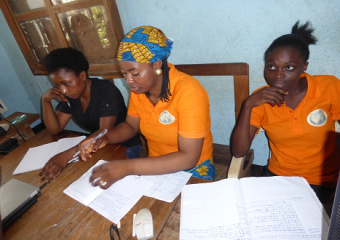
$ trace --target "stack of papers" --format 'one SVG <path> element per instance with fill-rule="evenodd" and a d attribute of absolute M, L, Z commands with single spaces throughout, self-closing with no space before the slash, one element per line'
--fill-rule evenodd
<path fill-rule="evenodd" d="M 79 143 L 86 138 L 84 135 L 79 137 L 68 138 L 60 139 L 59 141 L 46 144 L 36 147 L 29 149 L 24 157 L 13 173 L 13 175 L 36 170 L 42 169 L 49 159 L 55 155 L 68 149 L 73 147 Z"/>
<path fill-rule="evenodd" d="M 110 188 L 104 190 L 99 187 L 94 187 L 89 183 L 89 179 L 92 174 L 93 168 L 108 162 L 100 159 L 96 164 L 66 189 L 65 188 L 64 193 L 83 204 L 91 208 L 111 221 L 117 224 L 120 219 L 134 206 L 143 195 L 169 202 L 173 201 L 181 191 L 183 187 L 188 181 L 192 174 L 185 172 L 179 172 L 171 174 L 152 176 L 127 176 L 113 184 Z"/>

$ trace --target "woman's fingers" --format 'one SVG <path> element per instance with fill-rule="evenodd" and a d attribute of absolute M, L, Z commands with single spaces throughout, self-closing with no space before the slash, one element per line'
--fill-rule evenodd
<path fill-rule="evenodd" d="M 55 97 L 57 98 L 61 101 L 67 101 L 66 97 L 65 96 L 61 91 L 59 87 L 54 87 L 52 88 L 52 92 L 54 96 Z"/>
<path fill-rule="evenodd" d="M 99 187 L 105 190 L 109 188 L 115 181 L 109 180 L 105 182 L 105 184 L 98 185 L 101 186 Z"/>
<path fill-rule="evenodd" d="M 108 137 L 104 136 L 103 137 L 96 140 L 93 146 L 93 151 L 95 152 L 99 149 L 103 147 L 107 144 L 107 138 Z"/>
<path fill-rule="evenodd" d="M 254 93 L 247 98 L 247 104 L 251 106 L 252 107 L 256 107 L 261 105 L 265 103 L 269 103 L 273 106 L 277 105 L 280 106 L 284 103 L 285 99 L 285 97 L 288 93 L 282 89 L 277 88 L 273 87 L 266 87 Z"/>
<path fill-rule="evenodd" d="M 92 183 L 97 182 L 96 180 L 101 179 L 102 177 L 102 167 L 104 164 L 99 166 L 95 168 L 94 168 L 91 176 L 89 180 L 91 184 Z"/>
<path fill-rule="evenodd" d="M 79 149 L 83 155 L 86 155 L 91 153 L 92 151 L 93 153 L 93 149 L 94 143 L 92 142 L 94 138 L 95 137 L 90 136 L 88 137 L 81 142 L 79 144 Z"/>
<path fill-rule="evenodd" d="M 284 95 L 288 95 L 288 92 L 282 89 L 279 89 L 278 91 L 279 93 Z"/>
<path fill-rule="evenodd" d="M 269 88 L 264 88 L 262 92 L 262 99 L 263 103 L 268 103 L 272 105 L 273 106 L 277 105 L 280 106 L 283 104 L 284 104 L 285 100 L 284 96 L 285 96 L 289 93 L 281 89 L 275 88 L 271 88 L 271 87 Z"/>
<path fill-rule="evenodd" d="M 263 100 L 264 103 L 268 103 L 272 105 L 273 106 L 277 105 L 280 106 L 284 103 L 284 97 L 282 95 L 276 94 L 268 94 L 268 96 L 267 94 Z"/>
<path fill-rule="evenodd" d="M 125 167 L 124 160 L 116 160 L 108 163 L 103 164 L 93 169 L 92 175 L 91 176 L 89 180 L 92 185 L 95 186 L 99 186 L 103 189 L 107 189 L 108 188 L 117 181 L 128 175 L 125 170 Z"/>

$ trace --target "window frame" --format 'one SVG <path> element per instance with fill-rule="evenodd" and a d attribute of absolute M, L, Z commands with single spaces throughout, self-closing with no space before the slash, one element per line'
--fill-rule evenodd
<path fill-rule="evenodd" d="M 0 3 L 0 7 L 9 26 L 26 60 L 31 70 L 34 75 L 48 75 L 42 64 L 38 62 L 19 24 L 20 21 L 28 20 L 43 17 L 50 17 L 55 29 L 57 36 L 62 47 L 69 47 L 57 15 L 59 13 L 86 8 L 98 5 L 103 5 L 108 15 L 109 29 L 111 31 L 116 43 L 115 50 L 117 53 L 119 41 L 123 38 L 124 34 L 119 12 L 115 0 L 80 0 L 57 5 L 53 5 L 50 0 L 43 0 L 46 7 L 45 9 L 39 9 L 28 12 L 18 14 L 14 14 L 8 0 L 2 0 Z M 113 63 L 109 64 L 90 64 L 89 75 L 104 76 L 114 76 L 121 77 L 120 69 L 117 63 Z"/>

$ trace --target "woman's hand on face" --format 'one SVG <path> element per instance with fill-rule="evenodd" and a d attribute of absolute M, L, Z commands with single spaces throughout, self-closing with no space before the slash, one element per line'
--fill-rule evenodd
<path fill-rule="evenodd" d="M 109 188 L 112 184 L 128 175 L 129 175 L 128 170 L 128 164 L 127 160 L 115 160 L 108 163 L 103 164 L 99 166 L 94 169 L 90 178 L 90 184 L 91 182 L 93 186 L 99 186 L 103 189 L 105 189 Z"/>
<path fill-rule="evenodd" d="M 69 159 L 65 159 L 65 157 L 61 154 L 57 154 L 48 161 L 45 165 L 41 171 L 38 176 L 41 178 L 41 182 L 45 181 L 48 182 L 52 179 L 57 178 L 61 173 L 66 166 L 67 166 Z"/>
<path fill-rule="evenodd" d="M 96 133 L 94 133 L 78 144 L 78 147 L 81 152 L 79 155 L 82 160 L 84 161 L 88 160 L 87 159 L 92 157 L 91 153 L 94 152 L 95 152 L 99 149 L 107 145 L 108 141 L 108 137 L 105 135 L 89 145 L 89 146 L 85 148 L 86 145 L 88 144 L 97 136 Z"/>
<path fill-rule="evenodd" d="M 62 93 L 59 87 L 58 86 L 54 86 L 54 87 L 45 92 L 43 96 L 43 100 L 47 102 L 49 102 L 53 99 L 56 98 L 60 100 L 61 101 L 67 101 L 66 97 Z"/>
<path fill-rule="evenodd" d="M 280 106 L 285 103 L 285 99 L 284 96 L 289 95 L 287 94 L 289 93 L 282 89 L 274 87 L 266 87 L 251 95 L 247 98 L 247 102 L 246 104 L 252 107 L 256 107 L 265 103 L 269 103 L 273 106 L 277 105 Z"/>

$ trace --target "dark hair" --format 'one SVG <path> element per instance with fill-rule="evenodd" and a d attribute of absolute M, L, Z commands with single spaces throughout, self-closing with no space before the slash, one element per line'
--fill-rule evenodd
<path fill-rule="evenodd" d="M 64 69 L 68 72 L 74 72 L 75 75 L 79 76 L 79 74 L 83 71 L 85 71 L 88 77 L 88 74 L 89 64 L 85 57 L 83 53 L 73 48 L 68 47 L 70 48 L 62 48 L 56 49 L 52 51 L 48 54 L 45 57 L 43 61 L 44 66 L 48 73 L 49 74 L 55 73 L 56 72 L 62 69 Z"/>
<path fill-rule="evenodd" d="M 166 58 L 162 60 L 162 65 L 163 79 L 161 88 L 161 92 L 158 97 L 159 97 L 162 102 L 168 102 L 170 101 L 169 97 L 173 95 L 171 94 L 170 89 L 169 72 L 169 70 L 167 60 Z M 150 94 L 149 92 L 145 92 L 145 94 L 149 99 Z"/>
<path fill-rule="evenodd" d="M 283 35 L 273 41 L 272 43 L 265 52 L 264 57 L 265 62 L 267 58 L 270 53 L 276 49 L 280 47 L 291 47 L 299 51 L 300 51 L 303 61 L 306 62 L 309 58 L 309 46 L 310 44 L 314 44 L 317 42 L 317 38 L 313 35 L 314 30 L 311 26 L 310 22 L 308 20 L 304 25 L 300 26 L 299 25 L 299 21 L 297 21 L 292 28 L 291 34 L 289 34 Z"/>

